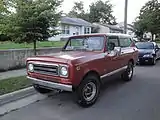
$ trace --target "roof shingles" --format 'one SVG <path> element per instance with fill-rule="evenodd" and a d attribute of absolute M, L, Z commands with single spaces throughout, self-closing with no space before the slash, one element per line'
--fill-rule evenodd
<path fill-rule="evenodd" d="M 82 19 L 78 18 L 64 17 L 61 18 L 61 23 L 66 24 L 75 25 L 88 27 L 92 27 L 92 24 Z"/>

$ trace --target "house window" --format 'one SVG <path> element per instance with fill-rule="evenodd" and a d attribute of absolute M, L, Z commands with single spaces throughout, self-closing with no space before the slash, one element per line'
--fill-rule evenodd
<path fill-rule="evenodd" d="M 84 31 L 85 34 L 89 34 L 90 32 L 90 28 L 88 27 L 86 27 Z"/>
<path fill-rule="evenodd" d="M 76 33 L 74 34 L 79 35 L 79 30 L 80 32 L 79 28 L 80 29 L 79 27 L 75 27 L 76 31 Z"/>
<path fill-rule="evenodd" d="M 62 27 L 62 34 L 70 34 L 69 25 L 65 25 L 63 26 Z"/>

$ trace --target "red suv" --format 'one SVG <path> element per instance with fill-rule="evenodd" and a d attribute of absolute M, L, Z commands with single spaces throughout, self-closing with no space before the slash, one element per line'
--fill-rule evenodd
<path fill-rule="evenodd" d="M 80 105 L 85 107 L 94 104 L 98 97 L 100 92 L 100 87 L 104 80 L 108 80 L 114 76 L 120 75 L 124 81 L 131 81 L 133 74 L 134 66 L 137 61 L 138 56 L 138 52 L 131 37 L 127 35 L 123 34 L 91 34 L 87 35 L 82 35 L 74 36 L 70 37 L 66 44 L 63 48 L 61 52 L 53 55 L 54 56 L 42 56 L 32 57 L 27 59 L 27 65 L 28 79 L 33 80 L 33 85 L 36 90 L 41 93 L 47 93 L 54 89 L 67 91 L 74 92 L 76 96 L 76 100 Z"/>

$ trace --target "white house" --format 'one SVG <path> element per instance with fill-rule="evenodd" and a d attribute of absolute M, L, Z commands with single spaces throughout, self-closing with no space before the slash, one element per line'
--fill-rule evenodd
<path fill-rule="evenodd" d="M 119 26 L 115 25 L 111 25 L 98 23 L 93 23 L 94 27 L 96 27 L 98 29 L 98 33 L 123 33 L 123 28 L 122 30 Z"/>
<path fill-rule="evenodd" d="M 135 33 L 134 26 L 130 24 L 127 24 L 127 34 L 132 35 L 130 36 L 135 37 Z M 116 25 L 120 27 L 120 28 L 124 30 L 124 22 L 121 22 Z"/>
<path fill-rule="evenodd" d="M 56 28 L 60 31 L 60 34 L 59 34 L 48 39 L 50 41 L 58 41 L 66 38 L 73 35 L 88 34 L 92 33 L 91 32 L 91 30 L 92 24 L 84 20 L 79 18 L 63 17 L 62 16 L 59 27 Z"/>

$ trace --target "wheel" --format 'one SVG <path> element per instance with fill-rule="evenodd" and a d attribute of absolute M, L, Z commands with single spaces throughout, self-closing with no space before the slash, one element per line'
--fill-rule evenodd
<path fill-rule="evenodd" d="M 134 66 L 132 62 L 129 62 L 127 68 L 123 74 L 122 75 L 122 79 L 125 81 L 131 81 L 133 76 L 134 70 Z"/>
<path fill-rule="evenodd" d="M 143 65 L 144 63 L 145 62 L 139 61 L 139 65 Z"/>
<path fill-rule="evenodd" d="M 90 75 L 86 77 L 82 82 L 78 88 L 77 88 L 75 93 L 76 97 L 76 101 L 80 106 L 84 107 L 88 107 L 94 104 L 96 101 L 99 95 L 100 91 L 100 82 L 98 78 L 99 77 L 97 77 L 94 75 Z"/>
<path fill-rule="evenodd" d="M 156 63 L 156 57 L 153 57 L 151 64 L 151 65 L 155 65 Z"/>
<path fill-rule="evenodd" d="M 36 85 L 34 84 L 33 86 L 36 91 L 42 94 L 45 94 L 51 92 L 51 90 L 43 88 L 38 85 Z"/>

